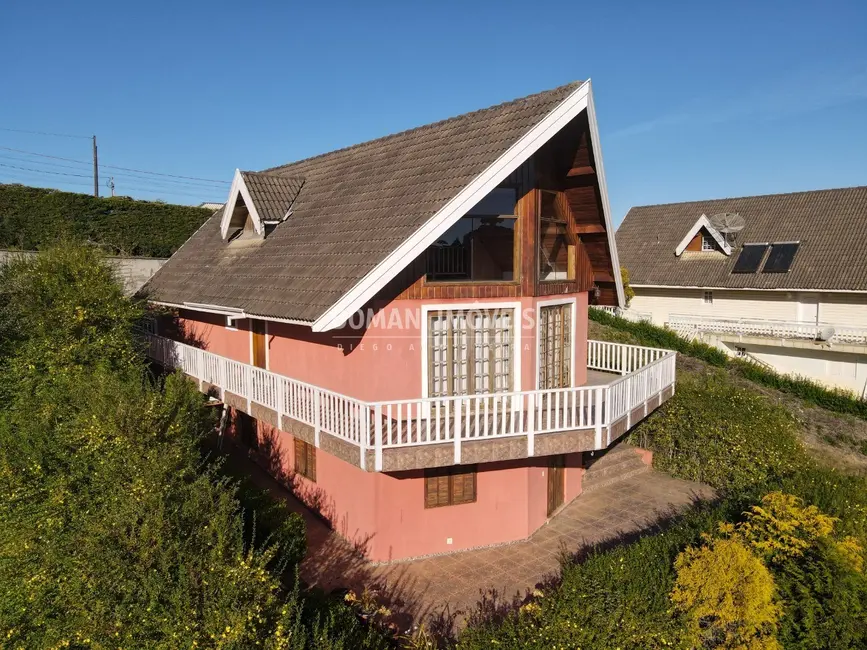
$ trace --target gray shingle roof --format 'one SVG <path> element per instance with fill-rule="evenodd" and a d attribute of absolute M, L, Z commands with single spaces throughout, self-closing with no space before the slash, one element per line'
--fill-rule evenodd
<path fill-rule="evenodd" d="M 302 188 L 304 182 L 303 178 L 282 175 L 273 173 L 253 172 L 241 172 L 245 184 L 256 207 L 260 218 L 264 221 L 277 221 L 283 218 Z"/>
<path fill-rule="evenodd" d="M 631 284 L 646 285 L 765 289 L 867 290 L 867 187 L 847 188 L 636 207 L 629 211 L 616 233 L 616 240 L 621 264 L 629 270 Z M 736 212 L 745 219 L 746 225 L 737 237 L 732 256 L 694 254 L 676 257 L 673 251 L 702 213 L 709 216 L 721 212 Z M 743 243 L 801 241 L 789 273 L 731 274 Z"/>
<path fill-rule="evenodd" d="M 304 185 L 294 203 L 292 216 L 259 243 L 242 247 L 227 245 L 220 237 L 221 210 L 210 219 L 179 249 L 142 290 L 152 300 L 176 304 L 187 302 L 240 308 L 250 314 L 306 321 L 315 320 L 503 153 L 582 84 L 575 82 L 555 89 L 265 171 L 269 174 L 304 179 Z"/>

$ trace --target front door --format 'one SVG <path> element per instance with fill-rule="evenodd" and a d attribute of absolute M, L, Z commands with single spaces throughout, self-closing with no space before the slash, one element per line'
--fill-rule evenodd
<path fill-rule="evenodd" d="M 549 458 L 547 489 L 547 516 L 551 517 L 556 510 L 563 505 L 565 498 L 565 455 L 556 455 Z"/>
<path fill-rule="evenodd" d="M 252 365 L 266 370 L 266 345 L 265 322 L 258 320 L 252 320 Z"/>

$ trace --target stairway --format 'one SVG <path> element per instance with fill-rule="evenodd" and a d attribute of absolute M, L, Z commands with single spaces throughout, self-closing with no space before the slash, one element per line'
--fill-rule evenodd
<path fill-rule="evenodd" d="M 585 452 L 583 458 L 585 470 L 582 483 L 582 492 L 586 493 L 612 484 L 651 470 L 650 466 L 645 463 L 636 451 L 636 448 L 624 443 L 617 443 L 605 451 Z"/>

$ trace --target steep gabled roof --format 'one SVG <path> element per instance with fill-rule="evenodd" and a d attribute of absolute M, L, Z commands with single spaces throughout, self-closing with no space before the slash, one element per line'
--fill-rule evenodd
<path fill-rule="evenodd" d="M 151 300 L 174 305 L 189 303 L 231 307 L 260 317 L 311 323 L 317 331 L 337 327 L 450 225 L 530 156 L 582 109 L 593 110 L 588 83 L 576 82 L 552 90 L 265 171 L 268 177 L 276 175 L 305 180 L 293 204 L 291 217 L 255 245 L 227 246 L 220 235 L 221 212 L 216 214 L 179 249 L 142 290 Z"/>
<path fill-rule="evenodd" d="M 867 187 L 847 188 L 636 207 L 630 210 L 615 234 L 621 262 L 628 269 L 632 285 L 723 288 L 832 290 L 867 291 Z M 737 234 L 731 257 L 675 256 L 674 249 L 702 213 L 710 216 L 723 212 L 737 213 L 745 220 L 745 227 Z M 732 273 L 742 245 L 755 242 L 789 242 L 801 242 L 789 273 Z"/>

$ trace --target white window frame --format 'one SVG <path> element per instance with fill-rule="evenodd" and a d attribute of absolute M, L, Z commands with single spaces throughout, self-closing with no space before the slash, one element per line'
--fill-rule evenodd
<path fill-rule="evenodd" d="M 713 294 L 713 290 L 703 290 L 703 304 L 708 305 L 713 305 L 714 303 Z"/>
<path fill-rule="evenodd" d="M 575 361 L 577 352 L 576 341 L 577 299 L 573 297 L 571 298 L 542 300 L 537 302 L 535 306 L 535 340 L 536 344 L 535 355 L 535 386 L 536 390 L 540 390 L 540 379 L 539 372 L 541 360 L 540 344 L 541 340 L 541 320 L 539 316 L 540 307 L 555 306 L 567 304 L 572 304 L 571 313 L 571 325 L 570 329 L 571 339 L 571 349 L 570 372 L 571 387 L 575 387 L 576 375 L 575 377 L 576 365 Z"/>
<path fill-rule="evenodd" d="M 513 341 L 513 392 L 519 392 L 521 388 L 521 361 L 522 349 L 521 345 L 522 311 L 522 306 L 520 302 L 458 302 L 454 303 L 426 304 L 421 306 L 421 391 L 422 399 L 426 399 L 430 396 L 427 370 L 429 354 L 428 345 L 429 331 L 430 312 L 453 311 L 512 310 L 514 336 Z"/>
<path fill-rule="evenodd" d="M 714 245 L 714 239 L 711 237 L 702 233 L 701 236 L 701 252 L 713 252 L 717 249 Z"/>

